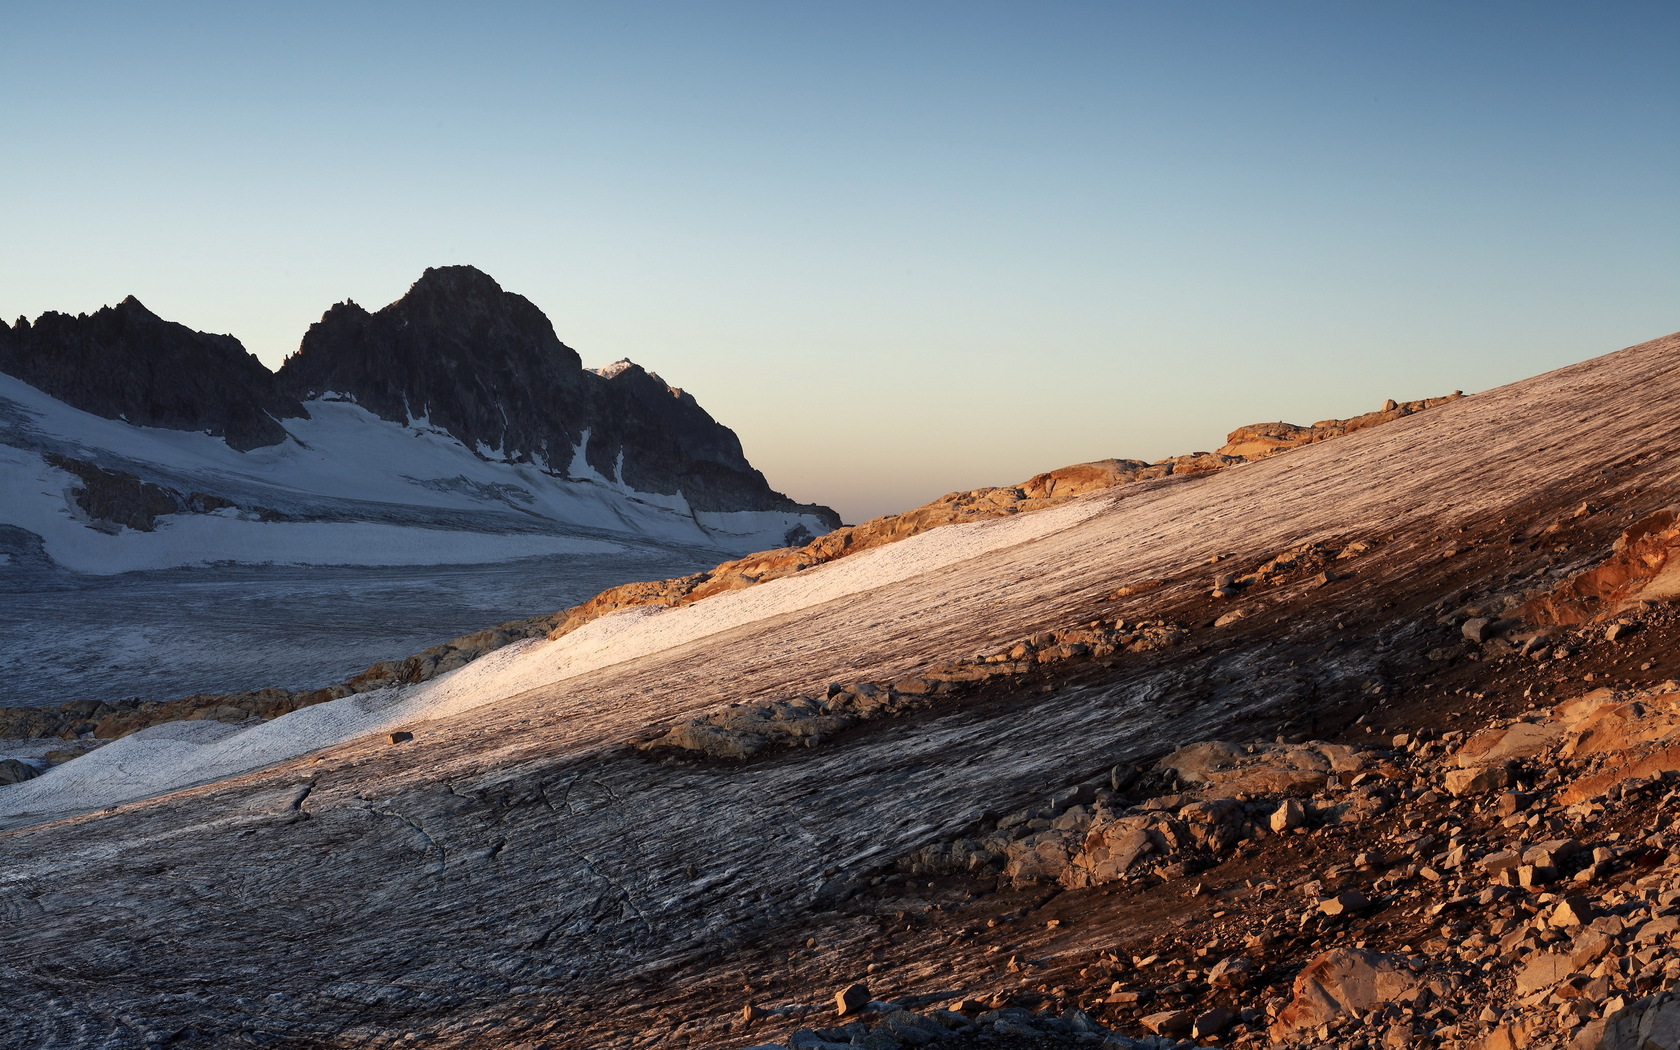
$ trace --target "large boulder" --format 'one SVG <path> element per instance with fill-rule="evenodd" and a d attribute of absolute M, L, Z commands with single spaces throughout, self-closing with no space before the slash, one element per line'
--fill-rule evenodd
<path fill-rule="evenodd" d="M 1410 960 L 1400 956 L 1382 954 L 1354 948 L 1337 948 L 1319 954 L 1295 978 L 1291 1000 L 1278 1015 L 1272 1029 L 1273 1039 L 1285 1040 L 1300 1030 L 1333 1023 L 1356 1012 L 1362 1015 L 1383 1004 L 1413 1002 L 1424 986 Z"/>
<path fill-rule="evenodd" d="M 1159 761 L 1158 768 L 1171 771 L 1186 784 L 1214 789 L 1222 796 L 1259 795 L 1310 795 L 1322 789 L 1331 773 L 1352 773 L 1372 768 L 1377 764 L 1372 753 L 1351 746 L 1314 741 L 1303 744 L 1277 744 L 1240 747 L 1217 741 L 1205 741 L 1183 747 Z"/>

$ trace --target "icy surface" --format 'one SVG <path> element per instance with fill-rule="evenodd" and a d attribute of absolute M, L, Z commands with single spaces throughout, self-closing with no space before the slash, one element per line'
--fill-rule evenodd
<path fill-rule="evenodd" d="M 343 680 L 378 660 L 399 658 L 489 625 L 565 609 L 625 580 L 669 578 L 709 568 L 719 559 L 717 551 L 622 540 L 613 553 L 564 555 L 476 565 L 366 567 L 224 566 L 87 576 L 42 572 L 15 575 L 0 608 L 0 630 L 8 644 L 0 649 L 0 706 L 45 705 L 81 698 L 169 700 L 199 692 L 223 693 L 268 687 L 313 688 Z"/>
<path fill-rule="evenodd" d="M 1347 710 L 1362 702 L 1362 679 L 1382 671 L 1385 632 L 1409 630 L 1419 601 L 1458 594 L 1501 556 L 1441 557 L 1464 534 L 1503 544 L 1501 518 L 1540 528 L 1595 492 L 1609 502 L 1595 535 L 1608 547 L 1618 519 L 1648 514 L 1680 484 L 1674 404 L 1680 399 L 1680 339 L 1670 339 L 1251 465 L 1128 486 L 1065 510 L 931 540 L 847 562 L 669 612 L 643 611 L 607 620 L 558 645 L 533 644 L 501 652 L 421 690 L 370 698 L 258 732 L 187 728 L 217 739 L 147 738 L 98 762 L 85 759 L 0 795 L 33 791 L 41 814 L 68 800 L 169 790 L 163 797 L 37 826 L 26 812 L 0 816 L 0 942 L 10 963 L 0 1027 L 14 1046 L 140 1046 L 144 1031 L 202 1031 L 205 1047 L 255 1039 L 275 1045 L 398 1044 L 414 1031 L 437 1033 L 448 1046 L 479 1046 L 485 1033 L 624 1047 L 670 1031 L 648 981 L 719 977 L 704 1011 L 739 1015 L 741 996 L 730 966 L 743 948 L 777 954 L 856 920 L 872 939 L 881 906 L 926 902 L 920 887 L 898 886 L 860 909 L 849 903 L 906 853 L 971 832 L 979 822 L 1106 776 L 1109 769 L 1238 727 L 1248 714 L 1291 715 L 1314 683 L 1337 674 Z M 963 695 L 915 717 L 881 719 L 815 747 L 762 755 L 742 765 L 655 762 L 626 744 L 721 703 L 798 695 L 833 681 L 890 681 L 1112 608 L 1132 619 L 1202 604 L 1216 571 L 1262 561 L 1299 544 L 1356 538 L 1378 545 L 1331 589 L 1293 585 L 1241 599 L 1269 603 L 1268 628 L 1226 632 L 1196 623 L 1186 645 L 1000 695 Z M 307 742 L 383 724 L 398 713 L 414 713 L 402 744 L 366 735 L 245 775 L 228 772 Z M 1337 640 L 1338 614 L 1364 604 L 1361 655 L 1294 661 Z M 1120 585 L 1165 577 L 1168 585 L 1112 605 L 1094 603 Z M 837 964 L 828 983 L 803 982 L 791 995 L 856 979 Z M 723 1023 L 693 1042 L 728 1046 Z M 951 994 L 941 974 L 914 987 Z M 183 773 L 211 782 L 169 792 Z"/>
<path fill-rule="evenodd" d="M 427 719 L 445 717 L 590 672 L 932 572 L 975 557 L 1067 529 L 1101 511 L 1103 500 L 1086 500 L 1027 516 L 945 527 L 772 582 L 679 607 L 638 607 L 602 617 L 555 641 L 518 641 L 438 679 L 401 690 L 380 690 L 306 708 L 236 732 L 139 732 L 38 777 L 0 793 L 0 816 L 97 808 L 252 770 L 356 737 Z"/>
<path fill-rule="evenodd" d="M 1128 486 L 1034 514 L 935 530 L 776 581 L 674 609 L 641 608 L 603 618 L 559 640 L 511 646 L 442 678 L 385 698 L 299 712 L 213 742 L 175 741 L 140 768 L 118 748 L 108 747 L 46 776 L 0 793 L 0 816 L 78 811 L 252 769 L 356 736 L 426 719 L 442 719 L 511 698 L 563 695 L 567 680 L 651 661 L 673 665 L 684 652 L 704 651 L 708 663 L 730 647 L 755 647 L 741 658 L 790 669 L 783 673 L 847 674 L 959 655 L 948 647 L 1016 636 L 1041 615 L 1124 581 L 1182 571 L 1239 542 L 1246 548 L 1283 548 L 1329 530 L 1341 535 L 1391 531 L 1420 521 L 1438 529 L 1545 484 L 1563 465 L 1622 455 L 1640 429 L 1669 425 L 1660 407 L 1637 416 L 1590 396 L 1594 387 L 1620 382 L 1620 372 L 1651 372 L 1667 343 L 1604 358 L 1329 442 L 1212 474 Z M 667 700 L 657 711 L 607 709 L 584 695 L 563 701 L 577 717 L 575 734 L 682 712 L 704 701 L 658 678 L 647 687 Z M 1536 450 L 1531 431 L 1545 429 L 1552 444 Z"/>

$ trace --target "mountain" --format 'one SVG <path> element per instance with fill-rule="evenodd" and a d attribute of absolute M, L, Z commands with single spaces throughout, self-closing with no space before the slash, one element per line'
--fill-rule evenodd
<path fill-rule="evenodd" d="M 119 419 L 140 426 L 209 433 L 224 439 L 230 447 L 243 451 L 280 442 L 287 437 L 282 421 L 307 415 L 298 400 L 279 391 L 269 371 L 232 336 L 205 334 L 159 318 L 131 296 L 115 306 L 77 317 L 50 311 L 31 323 L 22 317 L 10 328 L 0 322 L 0 370 L 75 408 L 109 419 Z"/>
<path fill-rule="evenodd" d="M 1209 455 L 1147 469 L 1112 460 L 950 500 L 947 520 L 859 528 L 860 547 L 767 579 L 741 564 L 723 589 L 645 585 L 507 640 L 518 624 L 420 656 L 450 671 L 402 677 L 264 719 L 232 703 L 91 747 L 62 741 L 122 713 L 76 704 L 49 772 L 0 790 L 1 944 L 10 962 L 0 1028 L 15 1046 L 325 1046 L 423 1041 L 437 1047 L 984 1047 L 1351 1046 L 1640 1048 L 1672 1045 L 1680 978 L 1680 839 L 1674 820 L 1680 771 L 1680 428 L 1680 335 L 1369 425 L 1235 431 L 1261 458 Z"/>
<path fill-rule="evenodd" d="M 468 265 L 428 269 L 403 298 L 372 314 L 350 302 L 335 306 L 307 331 L 299 350 L 284 362 L 277 376 L 279 388 L 302 401 L 331 393 L 348 397 L 387 421 L 405 424 L 420 418 L 452 435 L 488 459 L 551 466 L 575 476 L 601 478 L 638 492 L 681 498 L 701 511 L 822 511 L 797 505 L 772 489 L 746 459 L 734 433 L 716 422 L 691 396 L 629 362 L 598 373 L 584 369 L 577 353 L 557 338 L 546 316 L 524 297 L 504 291 L 493 279 Z"/>
<path fill-rule="evenodd" d="M 579 537 L 625 536 L 736 552 L 802 541 L 840 524 L 833 510 L 797 503 L 774 491 L 744 457 L 739 440 L 688 395 L 627 361 L 602 372 L 586 370 L 536 307 L 469 266 L 429 269 L 402 299 L 373 314 L 345 302 L 328 310 L 278 372 L 270 373 L 231 336 L 207 335 L 158 318 L 133 298 L 90 315 L 49 314 L 0 328 L 0 476 L 8 496 L 0 515 L 0 542 L 27 563 L 35 541 L 58 566 L 95 574 L 223 561 L 335 564 L 471 563 L 578 549 Z"/>

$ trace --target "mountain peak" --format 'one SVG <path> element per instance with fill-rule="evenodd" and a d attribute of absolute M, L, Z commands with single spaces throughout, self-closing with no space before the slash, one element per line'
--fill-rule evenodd
<path fill-rule="evenodd" d="M 469 264 L 428 268 L 401 299 L 373 313 L 336 307 L 309 329 L 298 352 L 287 359 L 278 373 L 281 388 L 302 399 L 331 390 L 353 395 L 359 404 L 385 419 L 402 423 L 419 412 L 473 449 L 491 449 L 512 462 L 566 464 L 581 450 L 594 477 L 609 477 L 638 492 L 681 497 L 698 511 L 779 510 L 801 506 L 774 491 L 748 462 L 734 433 L 711 417 L 694 399 L 627 359 L 593 372 L 584 368 L 576 352 L 559 340 L 545 314 L 526 298 L 503 289 L 493 278 Z M 827 508 L 813 508 L 821 516 L 839 521 Z"/>

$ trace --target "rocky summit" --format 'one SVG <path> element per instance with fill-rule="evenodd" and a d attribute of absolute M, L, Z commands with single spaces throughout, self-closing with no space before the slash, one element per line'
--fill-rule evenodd
<path fill-rule="evenodd" d="M 346 396 L 386 420 L 403 423 L 422 418 L 483 453 L 505 461 L 546 464 L 578 474 L 589 472 L 641 492 L 683 496 L 691 507 L 704 511 L 816 509 L 798 505 L 771 490 L 761 474 L 750 466 L 734 433 L 716 422 L 690 395 L 629 361 L 598 372 L 584 369 L 577 353 L 559 340 L 545 315 L 525 297 L 504 291 L 491 277 L 468 265 L 429 268 L 402 298 L 373 314 L 350 302 L 336 305 L 308 330 L 298 351 L 286 359 L 275 378 L 278 388 L 301 400 L 328 395 Z"/>
<path fill-rule="evenodd" d="M 615 587 L 574 606 L 386 662 L 314 696 L 281 691 L 180 702 L 170 713 L 96 704 L 39 716 L 64 750 L 46 773 L 0 767 L 0 938 L 8 963 L 0 1030 L 14 1046 L 664 1048 L 1384 1048 L 1651 1050 L 1680 1046 L 1680 428 L 1680 336 L 1670 336 L 1490 392 L 1392 405 L 1352 420 L 1242 428 L 1219 453 L 1080 464 L 670 579 Z"/>

